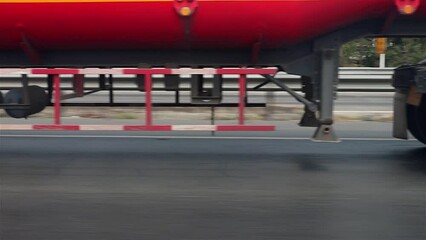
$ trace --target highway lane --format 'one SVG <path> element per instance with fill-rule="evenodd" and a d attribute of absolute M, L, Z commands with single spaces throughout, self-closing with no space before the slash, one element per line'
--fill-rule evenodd
<path fill-rule="evenodd" d="M 357 127 L 341 124 L 339 128 L 346 140 L 339 144 L 316 144 L 301 138 L 296 131 L 288 133 L 286 140 L 253 135 L 251 139 L 243 137 L 227 138 L 193 137 L 187 134 L 151 137 L 144 134 L 79 133 L 7 132 L 0 132 L 0 240 L 27 239 L 234 239 L 396 239 L 426 239 L 426 148 L 416 141 L 394 141 L 379 133 L 388 127 L 373 126 L 383 139 L 374 138 L 366 132 L 364 139 L 354 133 Z"/>

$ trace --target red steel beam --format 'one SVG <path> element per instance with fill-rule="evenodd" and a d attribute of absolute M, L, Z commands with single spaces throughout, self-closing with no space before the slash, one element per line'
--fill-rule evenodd
<path fill-rule="evenodd" d="M 146 124 L 147 126 L 151 126 L 152 124 L 152 98 L 151 94 L 152 82 L 152 75 L 150 74 L 145 74 L 145 104 L 146 120 Z"/>

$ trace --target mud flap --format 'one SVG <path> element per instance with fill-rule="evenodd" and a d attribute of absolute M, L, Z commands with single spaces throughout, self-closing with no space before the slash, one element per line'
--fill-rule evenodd
<path fill-rule="evenodd" d="M 417 86 L 416 88 L 413 84 L 409 90 L 408 95 L 406 101 L 408 104 L 416 106 L 420 106 L 420 105 L 422 101 L 422 94 L 418 91 Z"/>
<path fill-rule="evenodd" d="M 393 137 L 401 139 L 409 139 L 408 135 L 407 108 L 407 104 L 415 106 L 420 106 L 422 99 L 422 94 L 418 92 L 416 86 L 412 85 L 409 90 L 397 90 L 394 96 L 394 112 L 393 133 Z"/>
<path fill-rule="evenodd" d="M 408 139 L 408 133 L 407 128 L 408 130 L 407 115 L 407 104 L 408 94 L 406 91 L 402 90 L 397 90 L 397 91 L 394 96 L 394 104 L 393 108 L 394 112 L 393 131 L 393 136 L 394 138 L 403 139 Z"/>

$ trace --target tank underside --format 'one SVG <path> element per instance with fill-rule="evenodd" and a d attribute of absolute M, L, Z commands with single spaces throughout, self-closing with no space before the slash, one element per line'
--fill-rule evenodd
<path fill-rule="evenodd" d="M 359 22 L 332 32 L 326 33 L 313 39 L 287 47 L 272 49 L 262 49 L 254 53 L 252 49 L 248 48 L 226 49 L 222 48 L 214 49 L 165 49 L 143 50 L 49 50 L 39 51 L 28 49 L 28 51 L 18 50 L 0 50 L 0 67 L 82 67 L 93 66 L 102 67 L 139 66 L 191 66 L 195 67 L 202 66 L 281 66 L 311 54 L 314 49 L 315 42 L 319 39 L 326 39 L 330 36 L 338 35 L 338 42 L 341 44 L 360 37 L 367 36 L 397 36 L 408 37 L 415 36 L 417 37 L 426 36 L 426 19 L 407 19 L 395 21 L 385 30 L 383 30 L 384 23 L 384 19 L 376 19 Z"/>

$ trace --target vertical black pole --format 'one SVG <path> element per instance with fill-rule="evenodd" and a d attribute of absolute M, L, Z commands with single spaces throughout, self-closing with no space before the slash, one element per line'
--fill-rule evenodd
<path fill-rule="evenodd" d="M 113 85 L 113 76 L 114 75 L 110 74 L 108 80 L 109 84 L 108 88 L 109 86 L 109 101 L 110 105 L 113 105 L 114 104 L 114 100 Z"/>
<path fill-rule="evenodd" d="M 52 104 L 53 88 L 53 75 L 48 75 L 47 78 L 47 84 L 48 98 L 49 104 Z"/>
<path fill-rule="evenodd" d="M 213 105 L 211 108 L 211 125 L 215 125 L 215 108 Z M 215 131 L 212 131 L 211 134 L 213 136 L 215 136 Z"/>
<path fill-rule="evenodd" d="M 28 105 L 30 104 L 29 95 L 29 89 L 28 84 L 29 86 L 28 80 L 28 76 L 25 74 L 23 74 L 22 77 L 23 96 L 23 104 Z"/>
<path fill-rule="evenodd" d="M 180 102 L 180 94 L 179 90 L 176 90 L 175 93 L 175 102 L 177 106 Z"/>

